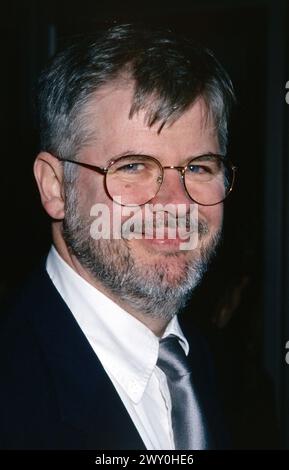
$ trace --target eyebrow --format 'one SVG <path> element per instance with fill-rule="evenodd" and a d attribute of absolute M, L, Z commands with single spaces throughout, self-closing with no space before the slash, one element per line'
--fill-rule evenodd
<path fill-rule="evenodd" d="M 154 158 L 158 160 L 160 160 L 160 156 L 158 155 L 153 155 L 145 153 L 145 152 L 133 150 L 129 149 L 113 156 L 108 160 L 107 159 L 106 166 L 107 166 L 119 158 L 127 156 L 134 156 L 132 155 L 139 156 L 145 156 Z M 212 156 L 217 155 L 225 157 L 221 154 L 208 151 L 209 152 L 204 152 L 200 154 L 191 156 L 188 157 L 183 160 L 183 164 L 186 164 L 195 158 L 204 156 Z"/>
<path fill-rule="evenodd" d="M 119 158 L 127 156 L 134 156 L 132 155 L 139 156 L 150 156 L 154 158 L 158 158 L 141 151 L 138 151 L 129 149 L 129 150 L 121 152 L 120 153 L 113 156 L 106 161 L 106 166 L 107 166 L 112 162 L 118 159 Z"/>

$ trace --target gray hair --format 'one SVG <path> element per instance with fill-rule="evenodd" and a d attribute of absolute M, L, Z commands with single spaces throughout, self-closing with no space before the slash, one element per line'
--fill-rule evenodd
<path fill-rule="evenodd" d="M 175 122 L 200 96 L 204 99 L 208 116 L 212 117 L 218 137 L 221 153 L 226 153 L 229 113 L 235 98 L 231 80 L 211 51 L 182 37 L 177 36 L 170 31 L 161 31 L 127 24 L 115 26 L 94 36 L 85 37 L 56 55 L 42 73 L 39 80 L 38 111 L 41 149 L 63 158 L 77 159 L 78 152 L 92 137 L 85 111 L 96 91 L 101 87 L 125 77 L 134 84 L 134 93 L 130 113 L 130 117 L 143 108 L 146 112 L 148 127 L 159 121 L 159 133 L 166 122 Z M 65 164 L 65 180 L 73 181 L 75 165 Z"/>

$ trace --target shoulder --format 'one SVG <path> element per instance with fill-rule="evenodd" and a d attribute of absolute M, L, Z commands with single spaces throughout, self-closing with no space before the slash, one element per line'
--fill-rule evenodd
<path fill-rule="evenodd" d="M 41 261 L 37 269 L 28 276 L 21 285 L 14 289 L 1 301 L 0 310 L 0 359 L 2 367 L 6 363 L 13 361 L 13 357 L 17 356 L 18 363 L 28 352 L 34 343 L 33 338 L 33 330 L 30 319 L 32 311 L 36 310 L 40 312 L 42 303 L 45 299 L 45 292 L 50 282 L 45 270 L 45 262 Z"/>
<path fill-rule="evenodd" d="M 29 316 L 29 312 L 33 311 L 42 307 L 54 301 L 59 301 L 60 296 L 49 276 L 46 267 L 47 256 L 43 256 L 39 261 L 36 267 L 29 273 L 26 276 L 18 286 L 10 290 L 0 301 L 0 322 L 9 322 L 8 317 L 12 315 L 15 320 L 17 316 L 21 322 L 20 316 L 24 318 Z"/>

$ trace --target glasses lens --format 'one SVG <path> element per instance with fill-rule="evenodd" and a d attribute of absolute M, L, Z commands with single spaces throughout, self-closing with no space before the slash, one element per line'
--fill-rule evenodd
<path fill-rule="evenodd" d="M 126 205 L 139 205 L 144 204 L 153 198 L 158 191 L 162 180 L 162 170 L 159 164 L 152 158 L 144 156 L 125 156 L 115 161 L 108 170 L 106 178 L 106 184 L 108 192 L 112 198 L 117 197 L 121 197 L 121 204 Z"/>
<path fill-rule="evenodd" d="M 230 164 L 220 157 L 212 155 L 205 155 L 193 159 L 188 165 L 185 174 L 185 184 L 187 191 L 193 200 L 198 203 L 204 205 L 214 205 L 224 200 L 230 191 L 233 179 L 233 172 Z"/>

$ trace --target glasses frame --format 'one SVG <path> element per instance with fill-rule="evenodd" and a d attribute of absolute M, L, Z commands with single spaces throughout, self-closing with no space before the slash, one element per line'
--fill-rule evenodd
<path fill-rule="evenodd" d="M 78 165 L 96 172 L 105 176 L 105 188 L 108 195 L 113 201 L 113 197 L 111 196 L 107 187 L 106 179 L 110 168 L 116 163 L 126 158 L 135 156 L 148 158 L 156 163 L 160 169 L 161 173 L 161 178 L 159 182 L 159 187 L 157 191 L 153 197 L 147 201 L 141 204 L 120 204 L 126 206 L 141 206 L 150 202 L 159 192 L 163 182 L 164 178 L 164 169 L 175 169 L 180 173 L 182 182 L 186 192 L 188 196 L 191 200 L 197 204 L 204 206 L 213 206 L 222 203 L 228 196 L 232 191 L 235 181 L 237 168 L 226 156 L 219 154 L 207 153 L 209 154 L 204 154 L 193 157 L 186 166 L 163 166 L 156 158 L 149 155 L 140 155 L 136 154 L 130 155 L 130 154 L 121 156 L 115 159 L 110 161 L 107 167 L 101 167 L 91 164 L 87 163 L 60 157 L 54 154 L 51 154 L 61 162 L 66 162 Z M 188 168 L 192 163 L 195 160 L 206 156 L 219 158 L 224 164 L 228 166 L 232 172 L 232 180 L 228 191 L 225 197 L 221 200 L 213 204 L 202 204 L 197 201 L 190 195 L 186 186 L 185 177 L 185 173 Z"/>

